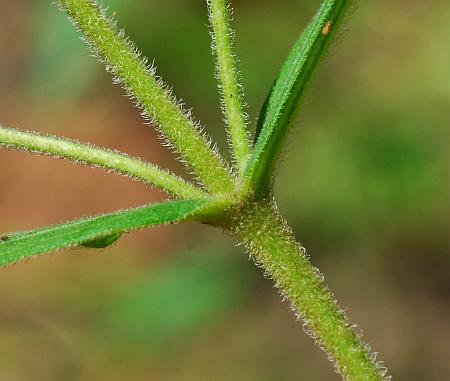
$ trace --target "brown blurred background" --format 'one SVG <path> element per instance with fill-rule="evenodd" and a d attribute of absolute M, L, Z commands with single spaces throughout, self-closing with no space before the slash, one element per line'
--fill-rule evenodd
<path fill-rule="evenodd" d="M 365 337 L 389 368 L 395 380 L 450 380 L 450 276 L 449 108 L 450 102 L 450 3 L 444 0 L 359 2 L 344 26 L 345 31 L 323 64 L 306 101 L 278 173 L 276 191 L 281 208 L 352 321 L 362 327 Z M 338 380 L 329 363 L 303 331 L 284 302 L 232 240 L 207 227 L 186 224 L 131 234 L 106 251 L 76 250 L 41 257 L 0 270 L 0 380 L 259 380 Z M 143 126 L 138 112 L 82 44 L 73 28 L 50 1 L 0 0 L 0 120 L 3 125 L 65 136 L 125 151 L 182 173 L 172 154 L 161 147 L 151 127 Z M 0 154 L 0 232 L 26 230 L 87 215 L 136 206 L 161 199 L 165 196 L 140 184 L 99 170 L 75 166 L 61 161 L 1 149 Z M 110 12 L 116 11 L 118 22 L 151 60 L 155 59 L 158 71 L 195 113 L 224 151 L 226 146 L 214 79 L 204 0 L 133 1 L 105 0 Z M 236 41 L 252 127 L 268 89 L 292 43 L 319 5 L 319 1 L 295 0 L 235 0 L 234 5 Z"/>

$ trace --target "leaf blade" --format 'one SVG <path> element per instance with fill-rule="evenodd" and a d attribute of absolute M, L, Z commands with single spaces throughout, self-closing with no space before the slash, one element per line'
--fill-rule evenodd
<path fill-rule="evenodd" d="M 47 253 L 76 246 L 85 246 L 92 247 L 105 245 L 113 242 L 111 237 L 132 231 L 181 221 L 189 219 L 202 210 L 207 204 L 206 200 L 178 200 L 155 204 L 109 214 L 83 219 L 75 220 L 65 224 L 57 225 L 29 232 L 18 233 L 2 236 L 0 243 L 0 267 L 9 264 L 40 254 Z"/>
<path fill-rule="evenodd" d="M 279 155 L 288 131 L 298 111 L 300 103 L 303 98 L 314 73 L 325 53 L 339 24 L 342 20 L 344 14 L 350 3 L 350 0 L 325 0 L 317 13 L 293 47 L 281 69 L 279 74 L 262 107 L 257 126 L 257 139 L 252 156 L 246 170 L 246 186 L 252 189 L 266 191 L 269 186 L 276 160 Z"/>

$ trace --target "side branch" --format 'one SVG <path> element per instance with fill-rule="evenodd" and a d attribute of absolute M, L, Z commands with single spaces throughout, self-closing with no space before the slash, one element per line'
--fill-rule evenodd
<path fill-rule="evenodd" d="M 124 37 L 124 33 L 117 29 L 113 21 L 107 18 L 104 10 L 93 0 L 57 0 L 60 7 L 65 10 L 72 22 L 84 35 L 86 40 L 91 46 L 93 50 L 106 65 L 109 71 L 116 75 L 116 81 L 122 84 L 131 96 L 135 98 L 139 106 L 144 110 L 144 114 L 157 124 L 161 132 L 179 153 L 206 187 L 213 192 L 227 192 L 234 189 L 234 181 L 225 164 L 218 154 L 213 150 L 205 137 L 198 130 L 196 124 L 192 121 L 188 112 L 183 111 L 180 105 L 161 81 L 155 77 L 155 69 L 147 66 L 145 59 L 141 58 L 135 47 Z"/>
<path fill-rule="evenodd" d="M 46 155 L 70 160 L 79 163 L 111 170 L 122 175 L 125 175 L 153 186 L 162 190 L 169 194 L 185 199 L 204 198 L 206 195 L 203 191 L 173 174 L 149 163 L 144 162 L 139 159 L 115 151 L 98 148 L 92 145 L 83 144 L 77 141 L 51 136 L 43 136 L 33 132 L 25 132 L 0 126 L 0 145 L 9 148 L 38 153 Z"/>
<path fill-rule="evenodd" d="M 215 53 L 217 62 L 217 73 L 219 80 L 223 101 L 223 110 L 229 133 L 233 153 L 238 170 L 241 175 L 243 174 L 248 160 L 251 154 L 251 149 L 248 131 L 244 118 L 242 99 L 242 94 L 238 80 L 236 64 L 232 40 L 232 31 L 230 25 L 230 18 L 228 10 L 227 0 L 208 0 L 210 20 L 212 27 L 213 49 Z"/>

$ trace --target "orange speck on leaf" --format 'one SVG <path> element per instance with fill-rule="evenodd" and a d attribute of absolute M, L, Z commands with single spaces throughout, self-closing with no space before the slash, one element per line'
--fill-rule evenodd
<path fill-rule="evenodd" d="M 329 35 L 331 31 L 332 27 L 333 26 L 332 21 L 327 21 L 323 29 L 322 30 L 322 34 L 325 36 Z"/>

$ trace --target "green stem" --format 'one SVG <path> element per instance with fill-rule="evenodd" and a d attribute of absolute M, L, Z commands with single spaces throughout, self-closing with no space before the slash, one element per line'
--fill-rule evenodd
<path fill-rule="evenodd" d="M 183 111 L 180 106 L 161 81 L 155 77 L 155 70 L 146 66 L 146 60 L 141 58 L 134 47 L 115 26 L 113 22 L 107 18 L 105 13 L 94 0 L 57 0 L 60 7 L 66 11 L 72 21 L 84 34 L 86 39 L 100 58 L 105 63 L 116 78 L 136 100 L 147 116 L 158 125 L 162 133 L 182 156 L 198 177 L 210 191 L 218 193 L 228 192 L 234 189 L 234 180 L 217 152 L 212 150 L 206 138 L 199 131 L 187 112 Z"/>
<path fill-rule="evenodd" d="M 215 53 L 217 62 L 217 73 L 219 80 L 223 101 L 223 110 L 229 133 L 231 142 L 232 150 L 239 173 L 243 174 L 251 152 L 250 140 L 245 121 L 242 102 L 242 93 L 241 88 L 238 82 L 237 68 L 232 41 L 232 31 L 230 25 L 230 19 L 227 0 L 208 0 L 208 4 L 210 11 L 210 22 L 212 26 L 213 34 L 213 49 Z"/>
<path fill-rule="evenodd" d="M 31 152 L 41 153 L 47 155 L 71 160 L 77 163 L 81 163 L 110 170 L 123 175 L 129 176 L 135 179 L 156 187 L 170 194 L 184 199 L 205 198 L 206 194 L 198 188 L 169 172 L 161 169 L 156 166 L 118 152 L 98 148 L 92 145 L 82 144 L 76 141 L 61 138 L 52 136 L 43 136 L 33 132 L 25 132 L 0 126 L 0 146 Z"/>
<path fill-rule="evenodd" d="M 297 243 L 293 234 L 286 222 L 278 213 L 275 206 L 265 202 L 249 203 L 245 208 L 231 212 L 231 229 L 246 246 L 249 252 L 253 255 L 256 262 L 261 265 L 273 280 L 284 296 L 288 298 L 305 323 L 307 330 L 316 341 L 328 354 L 336 366 L 337 371 L 348 381 L 376 381 L 387 380 L 386 370 L 374 361 L 375 356 L 371 354 L 367 345 L 363 343 L 360 336 L 354 331 L 347 318 L 324 283 L 322 275 L 312 266 L 307 257 L 305 250 Z"/>

